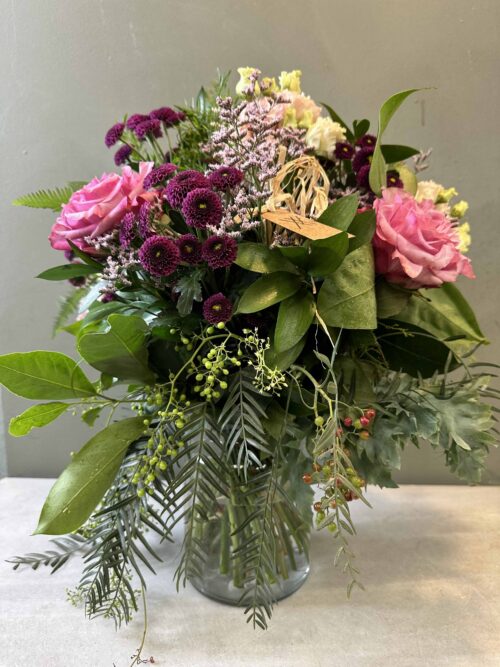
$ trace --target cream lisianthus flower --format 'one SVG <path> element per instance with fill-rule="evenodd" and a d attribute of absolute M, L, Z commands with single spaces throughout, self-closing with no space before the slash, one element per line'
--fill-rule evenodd
<path fill-rule="evenodd" d="M 468 222 L 463 222 L 456 230 L 459 239 L 458 250 L 463 253 L 467 253 L 470 247 L 471 243 L 470 226 Z"/>
<path fill-rule="evenodd" d="M 258 82 L 256 81 L 252 85 L 252 77 L 260 74 L 260 70 L 256 68 L 250 67 L 242 67 L 237 69 L 240 76 L 240 79 L 237 84 L 235 89 L 237 94 L 242 96 L 246 95 L 248 88 L 253 85 L 254 94 L 259 96 L 260 92 L 260 87 Z"/>
<path fill-rule="evenodd" d="M 444 187 L 440 184 L 437 183 L 432 180 L 427 181 L 422 181 L 418 182 L 416 191 L 415 198 L 418 202 L 422 202 L 424 200 L 430 200 L 435 204 L 439 195 L 444 191 Z"/>
<path fill-rule="evenodd" d="M 301 70 L 294 70 L 291 72 L 282 71 L 279 80 L 281 90 L 288 90 L 297 93 L 301 93 L 301 78 L 302 74 Z"/>
<path fill-rule="evenodd" d="M 274 77 L 265 77 L 261 79 L 260 86 L 262 94 L 268 96 L 279 92 L 279 88 Z"/>
<path fill-rule="evenodd" d="M 305 137 L 306 145 L 313 148 L 316 154 L 325 157 L 331 158 L 335 149 L 335 144 L 346 140 L 346 130 L 338 122 L 334 122 L 331 118 L 327 118 L 320 117 L 316 121 L 308 130 Z"/>

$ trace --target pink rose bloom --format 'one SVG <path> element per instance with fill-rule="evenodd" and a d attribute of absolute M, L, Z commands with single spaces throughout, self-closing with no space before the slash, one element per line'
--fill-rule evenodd
<path fill-rule="evenodd" d="M 382 198 L 375 200 L 374 207 L 377 217 L 376 230 L 373 239 L 376 272 L 384 276 L 387 281 L 399 284 L 406 288 L 415 289 L 429 287 L 438 287 L 447 282 L 454 282 L 460 273 L 470 278 L 475 277 L 470 261 L 458 249 L 459 239 L 448 218 L 428 199 L 418 203 L 413 196 L 398 188 L 383 189 Z"/>
<path fill-rule="evenodd" d="M 118 225 L 128 211 L 137 209 L 143 201 L 151 198 L 152 194 L 144 190 L 143 183 L 145 177 L 150 173 L 154 166 L 152 162 L 140 162 L 138 173 L 127 166 L 123 167 L 121 175 L 114 173 L 105 173 L 99 178 L 95 177 L 81 189 L 73 193 L 68 203 L 63 206 L 60 214 L 52 228 L 49 239 L 53 248 L 59 250 L 70 250 L 69 239 L 78 247 L 89 254 L 96 254 L 96 250 L 85 242 L 86 237 L 95 238 L 108 232 Z"/>

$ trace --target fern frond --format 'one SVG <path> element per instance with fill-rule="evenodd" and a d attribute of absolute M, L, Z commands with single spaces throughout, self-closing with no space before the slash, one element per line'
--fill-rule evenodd
<path fill-rule="evenodd" d="M 42 566 L 51 567 L 51 574 L 55 572 L 68 562 L 71 557 L 85 553 L 85 549 L 87 545 L 87 539 L 77 534 L 72 535 L 51 540 L 51 543 L 55 545 L 56 549 L 50 549 L 42 553 L 29 553 L 25 555 L 12 558 L 6 561 L 14 565 L 13 569 L 16 570 L 23 566 L 28 566 L 35 570 Z"/>
<path fill-rule="evenodd" d="M 53 324 L 52 335 L 55 336 L 67 323 L 70 317 L 76 313 L 78 306 L 83 297 L 87 294 L 89 288 L 83 287 L 75 287 L 67 296 L 60 299 L 60 305 L 58 313 Z"/>
<path fill-rule="evenodd" d="M 50 209 L 56 212 L 59 212 L 63 204 L 67 203 L 73 193 L 83 185 L 79 182 L 70 182 L 68 185 L 51 189 L 46 189 L 27 194 L 16 199 L 11 203 L 15 206 L 23 206 L 35 208 Z"/>

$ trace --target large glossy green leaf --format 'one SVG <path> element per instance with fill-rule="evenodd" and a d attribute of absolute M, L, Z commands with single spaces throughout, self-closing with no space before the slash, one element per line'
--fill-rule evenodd
<path fill-rule="evenodd" d="M 133 417 L 112 424 L 101 431 L 88 441 L 74 457 L 69 465 L 60 476 L 52 488 L 44 504 L 35 534 L 62 534 L 69 533 L 79 528 L 88 518 L 114 480 L 129 445 L 140 437 L 144 431 L 143 418 Z"/>
<path fill-rule="evenodd" d="M 279 309 L 278 314 L 274 337 L 274 347 L 277 353 L 280 353 L 291 348 L 298 343 L 308 330 L 313 320 L 315 311 L 315 304 L 314 299 L 311 293 L 304 288 L 297 293 L 281 302 Z"/>
<path fill-rule="evenodd" d="M 280 370 L 286 370 L 290 365 L 294 363 L 301 353 L 306 343 L 307 335 L 304 335 L 302 339 L 297 342 L 294 346 L 280 353 L 277 352 L 272 343 L 271 346 L 265 353 L 265 359 L 268 366 L 272 368 L 276 368 Z"/>
<path fill-rule="evenodd" d="M 321 215 L 318 220 L 322 223 L 341 230 L 346 231 L 351 223 L 357 211 L 359 203 L 359 196 L 356 194 L 352 194 L 340 198 L 328 207 Z"/>
<path fill-rule="evenodd" d="M 393 285 L 378 277 L 376 284 L 377 312 L 377 317 L 381 319 L 393 317 L 403 310 L 407 304 L 412 293 L 396 285 Z"/>
<path fill-rule="evenodd" d="M 325 323 L 331 326 L 352 329 L 376 329 L 376 303 L 374 285 L 374 263 L 371 245 L 364 245 L 346 256 L 339 269 L 325 280 L 320 290 L 318 298 L 318 311 Z"/>
<path fill-rule="evenodd" d="M 53 267 L 44 271 L 37 276 L 37 278 L 53 281 L 59 281 L 66 280 L 77 277 L 84 277 L 98 272 L 102 270 L 102 266 L 96 267 L 81 263 L 73 263 L 54 267 Z"/>
<path fill-rule="evenodd" d="M 96 392 L 94 387 L 74 360 L 59 352 L 43 351 L 35 351 L 24 353 L 14 353 L 0 356 L 0 383 L 12 392 L 25 398 L 38 400 L 67 399 L 93 396 Z"/>
<path fill-rule="evenodd" d="M 311 243 L 311 251 L 308 258 L 308 273 L 313 276 L 326 276 L 336 271 L 341 264 L 349 249 L 349 239 L 347 233 L 343 232 L 332 237 L 326 239 L 315 241 Z"/>
<path fill-rule="evenodd" d="M 381 146 L 381 151 L 384 159 L 387 164 L 403 161 L 414 155 L 418 154 L 420 152 L 419 149 L 407 146 L 401 145 L 397 145 L 385 144 Z"/>
<path fill-rule="evenodd" d="M 469 305 L 455 285 L 448 283 L 439 288 L 422 290 L 410 298 L 405 308 L 395 315 L 395 319 L 418 326 L 443 341 L 454 339 L 459 343 L 467 343 L 471 345 L 487 342 Z"/>
<path fill-rule="evenodd" d="M 409 96 L 420 89 L 410 89 L 398 93 L 392 96 L 385 101 L 382 106 L 379 113 L 379 124 L 376 147 L 372 158 L 369 179 L 371 189 L 378 195 L 380 194 L 382 189 L 386 186 L 386 164 L 382 152 L 381 145 L 382 137 L 390 121 L 395 113 L 408 96 Z"/>
<path fill-rule="evenodd" d="M 295 293 L 299 289 L 301 281 L 299 277 L 287 272 L 278 272 L 270 274 L 264 275 L 248 287 L 243 294 L 238 305 L 237 313 L 254 313 L 269 307 L 287 298 Z"/>
<path fill-rule="evenodd" d="M 289 261 L 276 249 L 272 249 L 259 243 L 246 242 L 238 245 L 238 254 L 235 263 L 239 266 L 253 272 L 266 274 L 281 271 L 296 273 L 297 271 L 296 267 Z"/>
<path fill-rule="evenodd" d="M 103 331 L 93 331 L 94 324 L 84 328 L 78 338 L 78 349 L 83 358 L 92 366 L 100 371 L 123 380 L 150 382 L 154 381 L 154 376 L 148 365 L 148 354 L 146 345 L 149 332 L 147 326 L 141 317 L 115 313 L 108 316 L 108 327 Z"/>
<path fill-rule="evenodd" d="M 354 236 L 349 239 L 349 253 L 365 244 L 370 243 L 376 228 L 376 216 L 375 211 L 372 209 L 356 214 L 347 231 Z"/>
<path fill-rule="evenodd" d="M 38 404 L 30 407 L 21 414 L 11 419 L 9 426 L 9 432 L 11 436 L 20 437 L 26 435 L 35 427 L 39 428 L 44 426 L 55 420 L 55 419 L 68 409 L 69 404 L 61 402 L 54 402 L 45 404 Z"/>

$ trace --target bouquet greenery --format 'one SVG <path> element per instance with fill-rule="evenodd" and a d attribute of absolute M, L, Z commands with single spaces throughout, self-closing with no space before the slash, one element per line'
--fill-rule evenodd
<path fill-rule="evenodd" d="M 71 598 L 84 603 L 88 617 L 102 615 L 127 622 L 145 590 L 144 572 L 159 557 L 154 541 L 171 539 L 175 524 L 186 523 L 176 578 L 179 585 L 189 580 L 208 596 L 243 606 L 252 624 L 265 628 L 275 600 L 297 589 L 307 575 L 310 526 L 329 530 L 338 547 L 336 560 L 349 576 L 348 591 L 360 583 L 348 540 L 354 531 L 350 502 L 365 502 L 365 485 L 395 486 L 391 471 L 399 468 L 403 447 L 424 440 L 442 451 L 447 465 L 461 478 L 476 484 L 494 436 L 489 377 L 472 355 L 486 341 L 469 305 L 454 284 L 459 275 L 475 277 L 466 252 L 470 241 L 466 201 L 452 203 L 457 191 L 420 178 L 430 155 L 408 146 L 383 143 L 384 132 L 395 111 L 415 89 L 398 93 L 382 104 L 376 136 L 365 118 L 348 125 L 326 103 L 323 109 L 301 91 L 300 72 L 282 73 L 277 82 L 252 68 L 242 68 L 235 95 L 229 95 L 227 75 L 199 94 L 191 105 L 126 116 L 106 133 L 106 146 L 118 146 L 114 160 L 121 169 L 90 181 L 21 197 L 15 203 L 59 212 L 49 238 L 53 248 L 64 253 L 67 263 L 45 270 L 38 278 L 72 283 L 54 326 L 74 336 L 78 359 L 46 350 L 0 356 L 0 382 L 15 394 L 40 401 L 10 421 L 10 434 L 20 437 L 68 412 L 77 413 L 91 427 L 105 419 L 103 427 L 76 453 L 47 496 L 36 533 L 56 535 L 52 551 L 15 558 L 16 566 L 45 564 L 56 570 L 76 554 L 83 558 L 83 575 Z"/>

